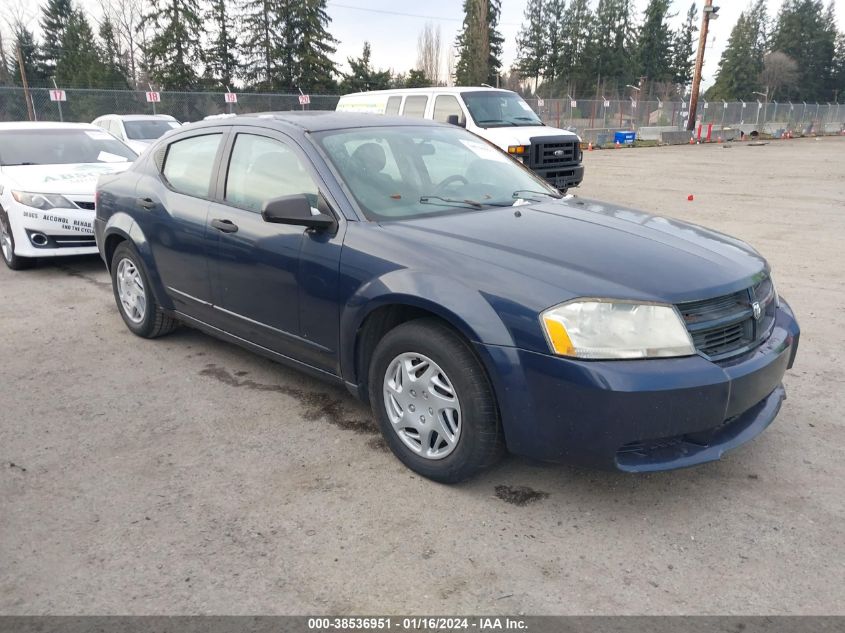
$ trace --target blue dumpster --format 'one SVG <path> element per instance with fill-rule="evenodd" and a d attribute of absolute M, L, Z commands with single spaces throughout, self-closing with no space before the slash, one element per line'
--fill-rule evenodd
<path fill-rule="evenodd" d="M 614 135 L 614 144 L 618 143 L 623 144 L 631 145 L 634 143 L 636 136 L 636 131 L 617 131 Z"/>

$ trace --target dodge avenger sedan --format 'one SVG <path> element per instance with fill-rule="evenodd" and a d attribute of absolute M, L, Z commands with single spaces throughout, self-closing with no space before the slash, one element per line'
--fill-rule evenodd
<path fill-rule="evenodd" d="M 527 456 L 635 472 L 672 469 L 714 460 L 762 432 L 775 419 L 785 395 L 781 379 L 795 359 L 800 331 L 789 305 L 778 296 L 766 259 L 742 241 L 697 226 L 589 200 L 567 199 L 505 153 L 463 129 L 420 120 L 346 113 L 300 112 L 235 117 L 185 126 L 155 143 L 126 173 L 100 177 L 95 232 L 99 250 L 111 274 L 117 307 L 128 329 L 144 338 L 163 336 L 181 322 L 341 385 L 369 404 L 393 453 L 412 470 L 437 481 L 458 482 L 495 462 L 505 449 Z"/>
<path fill-rule="evenodd" d="M 88 124 L 19 122 L 15 123 L 0 123 L 0 244 L 4 261 L 10 269 L 19 270 L 31 266 L 37 258 L 89 254 L 97 254 L 93 232 L 95 184 L 99 175 L 123 170 L 137 157 L 135 152 L 100 128 Z"/>

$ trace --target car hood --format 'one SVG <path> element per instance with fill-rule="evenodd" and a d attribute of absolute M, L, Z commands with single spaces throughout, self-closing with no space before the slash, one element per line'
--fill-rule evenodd
<path fill-rule="evenodd" d="M 117 163 L 91 163 L 44 165 L 3 166 L 0 170 L 7 185 L 12 188 L 28 192 L 51 193 L 70 195 L 94 195 L 97 179 L 102 175 L 120 172 L 126 170 L 132 163 L 128 161 Z"/>
<path fill-rule="evenodd" d="M 525 145 L 530 144 L 532 137 L 564 136 L 573 140 L 577 139 L 577 135 L 569 131 L 547 126 L 508 126 L 504 127 L 499 127 L 483 128 L 478 131 L 479 135 L 493 143 L 499 147 L 506 150 L 509 145 Z"/>
<path fill-rule="evenodd" d="M 572 199 L 382 224 L 387 231 L 417 242 L 424 242 L 433 251 L 451 251 L 445 259 L 468 258 L 482 262 L 489 280 L 485 292 L 506 296 L 507 291 L 496 284 L 497 269 L 507 269 L 509 279 L 514 272 L 528 278 L 526 285 L 543 290 L 535 299 L 541 308 L 576 297 L 599 297 L 635 299 L 675 303 L 718 296 L 748 287 L 768 267 L 761 255 L 740 240 L 688 223 L 590 200 Z M 553 298 L 547 290 L 550 286 L 557 289 Z"/>

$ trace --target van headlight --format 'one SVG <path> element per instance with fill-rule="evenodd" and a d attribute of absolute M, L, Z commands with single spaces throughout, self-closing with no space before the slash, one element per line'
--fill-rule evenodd
<path fill-rule="evenodd" d="M 540 315 L 541 324 L 551 349 L 555 354 L 584 359 L 632 359 L 677 357 L 695 354 L 695 347 L 680 315 L 675 307 L 671 305 L 604 299 L 582 299 L 569 302 L 548 309 Z"/>
<path fill-rule="evenodd" d="M 18 203 L 41 210 L 47 210 L 55 208 L 68 208 L 72 209 L 76 206 L 65 197 L 57 194 L 37 193 L 16 191 L 12 191 L 12 196 Z"/>

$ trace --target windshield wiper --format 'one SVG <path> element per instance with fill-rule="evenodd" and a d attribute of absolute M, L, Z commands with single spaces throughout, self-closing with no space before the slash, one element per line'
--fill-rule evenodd
<path fill-rule="evenodd" d="M 557 194 L 537 190 L 523 189 L 513 191 L 512 196 L 514 198 L 521 198 L 523 193 L 541 195 L 552 198 L 556 199 L 560 199 L 564 196 Z"/>
<path fill-rule="evenodd" d="M 419 202 L 422 204 L 435 204 L 434 200 L 448 203 L 463 204 L 474 208 L 481 209 L 484 205 L 477 201 L 469 199 L 463 199 L 451 198 L 434 195 L 425 195 L 420 198 Z"/>
<path fill-rule="evenodd" d="M 21 162 L 19 163 L 3 163 L 2 166 L 28 166 L 39 165 L 39 163 L 31 162 Z"/>

